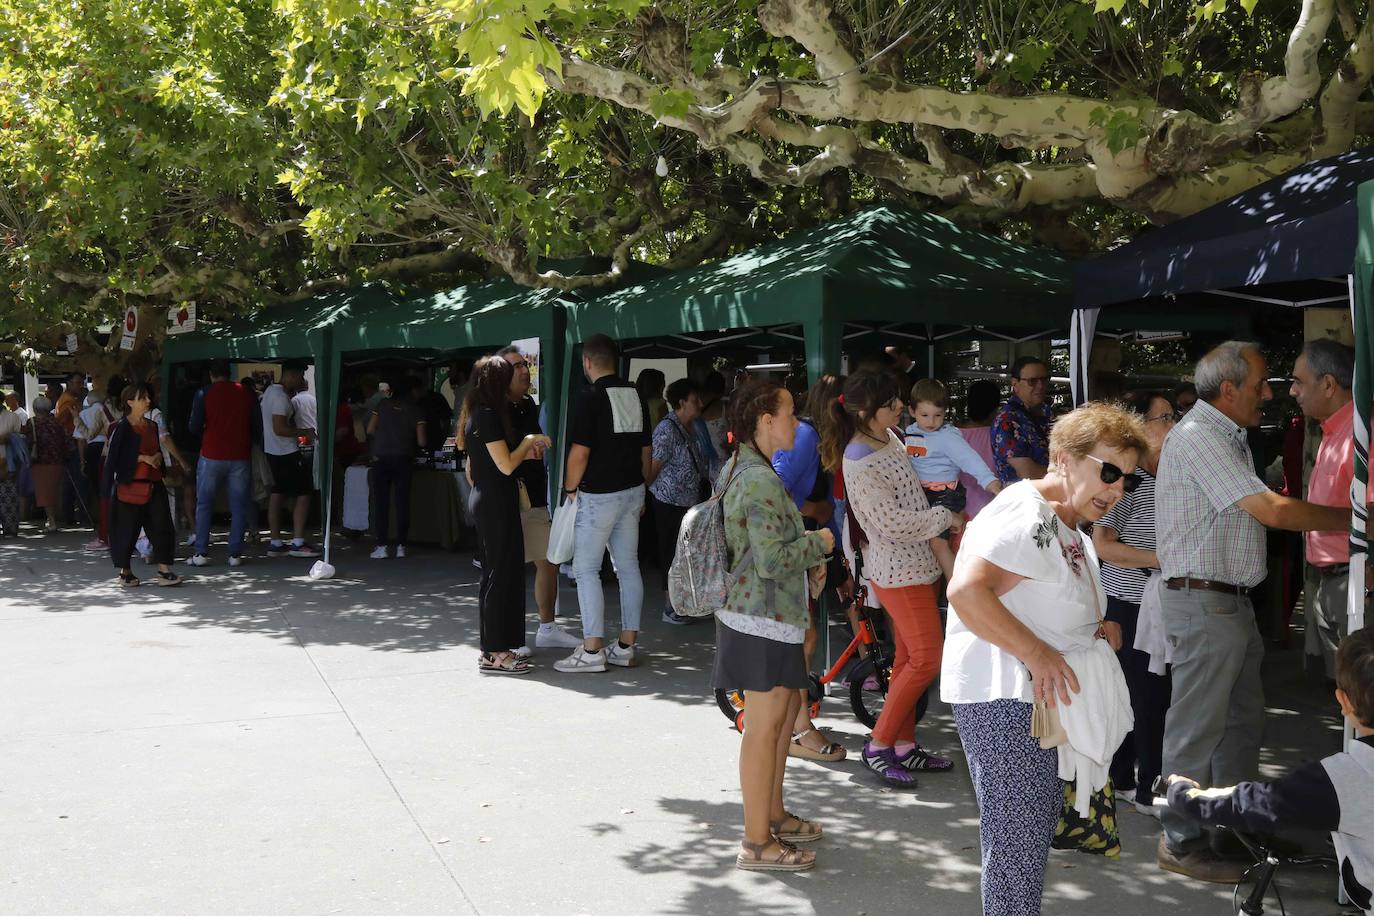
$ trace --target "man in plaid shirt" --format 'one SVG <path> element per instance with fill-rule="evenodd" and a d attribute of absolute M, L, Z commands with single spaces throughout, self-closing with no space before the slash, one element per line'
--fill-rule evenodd
<path fill-rule="evenodd" d="M 1194 372 L 1199 402 L 1168 436 L 1163 448 L 1155 490 L 1158 550 L 1166 588 L 1161 592 L 1165 632 L 1172 655 L 1172 702 L 1166 720 L 1162 772 L 1189 776 L 1203 786 L 1231 786 L 1256 776 L 1265 714 L 1260 668 L 1264 650 L 1248 592 L 1266 578 L 1265 527 L 1299 531 L 1341 531 L 1349 527 L 1350 508 L 1325 507 L 1277 495 L 1255 475 L 1245 429 L 1260 422 L 1263 404 L 1272 398 L 1265 359 L 1255 344 L 1230 340 L 1200 359 Z M 1206 881 L 1229 884 L 1238 883 L 1248 863 L 1226 860 L 1208 847 L 1200 825 L 1166 809 L 1157 855 L 1160 868 Z"/>

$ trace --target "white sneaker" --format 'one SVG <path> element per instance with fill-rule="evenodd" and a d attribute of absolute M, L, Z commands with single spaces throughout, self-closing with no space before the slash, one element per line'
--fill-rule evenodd
<path fill-rule="evenodd" d="M 512 654 L 518 659 L 527 660 L 532 656 L 532 651 L 528 645 L 527 645 L 511 650 Z"/>
<path fill-rule="evenodd" d="M 545 626 L 541 625 L 536 632 L 535 644 L 536 648 L 562 648 L 569 649 L 576 648 L 582 645 L 582 641 L 561 627 L 555 625 Z"/>
<path fill-rule="evenodd" d="M 206 556 L 201 554 L 195 554 L 187 561 L 191 566 L 202 567 L 210 565 L 211 563 L 210 559 Z"/>
<path fill-rule="evenodd" d="M 607 654 L 604 649 L 593 652 L 588 652 L 582 647 L 578 647 L 570 656 L 555 663 L 554 667 L 557 671 L 565 673 L 583 673 L 606 672 Z"/>
<path fill-rule="evenodd" d="M 634 667 L 638 662 L 637 646 L 632 645 L 627 648 L 621 649 L 617 640 L 609 640 L 604 651 L 607 663 L 623 667 Z"/>
<path fill-rule="evenodd" d="M 1157 820 L 1161 819 L 1161 801 L 1157 801 L 1151 805 L 1145 805 L 1138 802 L 1133 802 L 1134 806 L 1138 813 L 1151 817 Z"/>
<path fill-rule="evenodd" d="M 234 568 L 240 567 L 242 565 L 243 561 L 242 557 L 238 556 L 230 556 L 228 559 L 228 566 Z"/>
<path fill-rule="evenodd" d="M 390 558 L 386 547 L 378 545 L 371 553 L 369 558 L 374 559 L 383 559 Z"/>
<path fill-rule="evenodd" d="M 394 557 L 399 559 L 407 557 L 406 547 L 402 545 L 398 545 L 395 549 Z"/>

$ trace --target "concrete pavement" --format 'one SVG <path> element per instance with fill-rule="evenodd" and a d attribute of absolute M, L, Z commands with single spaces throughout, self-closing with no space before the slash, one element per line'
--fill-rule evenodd
<path fill-rule="evenodd" d="M 782 878 L 733 870 L 741 814 L 736 773 L 738 737 L 713 705 L 708 688 L 713 639 L 708 625 L 670 629 L 646 611 L 644 666 L 600 675 L 559 675 L 550 667 L 558 652 L 538 651 L 536 674 L 518 679 L 477 673 L 475 579 L 469 556 L 417 549 L 407 560 L 371 561 L 362 547 L 339 542 L 337 579 L 316 584 L 303 577 L 310 561 L 280 559 L 181 571 L 194 579 L 184 589 L 118 589 L 106 556 L 83 553 L 81 532 L 0 542 L 0 912 L 103 913 L 857 914 L 887 912 L 976 913 L 979 867 L 976 807 L 947 709 L 936 705 L 924 741 L 960 759 L 955 774 L 929 774 L 914 794 L 883 790 L 854 759 L 832 765 L 792 761 L 789 806 L 826 826 L 815 872 Z M 1121 806 L 1124 857 L 1116 863 L 1075 853 L 1052 854 L 1046 913 L 1231 913 L 1230 891 L 1163 874 L 1153 866 L 1155 822 Z M 1265 766 L 1272 773 L 1330 752 L 1340 741 L 1334 704 L 1302 682 L 1287 652 L 1268 662 L 1270 716 Z M 1332 872 L 1304 870 L 1283 875 L 1284 898 L 1291 914 L 1336 914 Z M 821 722 L 856 755 L 865 731 L 839 697 L 825 703 Z M 575 594 L 565 587 L 562 608 L 575 612 Z"/>

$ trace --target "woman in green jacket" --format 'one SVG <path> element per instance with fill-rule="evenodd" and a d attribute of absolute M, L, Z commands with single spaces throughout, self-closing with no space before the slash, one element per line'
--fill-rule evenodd
<path fill-rule="evenodd" d="M 716 687 L 743 689 L 747 694 L 740 766 L 746 832 L 736 864 L 744 870 L 801 871 L 814 867 L 816 855 L 793 845 L 820 840 L 822 828 L 784 810 L 782 786 L 791 735 L 789 726 L 797 715 L 807 679 L 803 642 L 808 622 L 808 571 L 823 566 L 835 543 L 829 529 L 807 532 L 800 514 L 766 456 L 791 448 L 797 426 L 792 395 L 776 383 L 747 384 L 731 399 L 729 428 L 738 451 L 722 473 L 725 533 L 732 570 L 739 567 L 724 607 L 717 614 L 717 655 L 713 680 Z"/>

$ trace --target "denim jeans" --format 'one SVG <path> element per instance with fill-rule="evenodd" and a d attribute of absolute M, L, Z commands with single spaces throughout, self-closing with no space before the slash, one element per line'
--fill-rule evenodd
<path fill-rule="evenodd" d="M 645 486 L 640 486 L 605 494 L 580 492 L 575 520 L 575 543 L 572 564 L 582 619 L 584 638 L 605 638 L 604 597 L 600 575 L 603 556 L 608 548 L 619 583 L 621 606 L 621 625 L 623 630 L 639 631 L 644 591 L 638 559 L 639 526 L 645 498 Z"/>
<path fill-rule="evenodd" d="M 249 461 L 209 459 L 203 456 L 199 459 L 196 483 L 197 508 L 195 554 L 206 555 L 208 551 L 212 516 L 218 491 L 223 482 L 228 484 L 228 499 L 231 515 L 229 556 L 241 556 L 251 497 L 251 470 Z"/>

